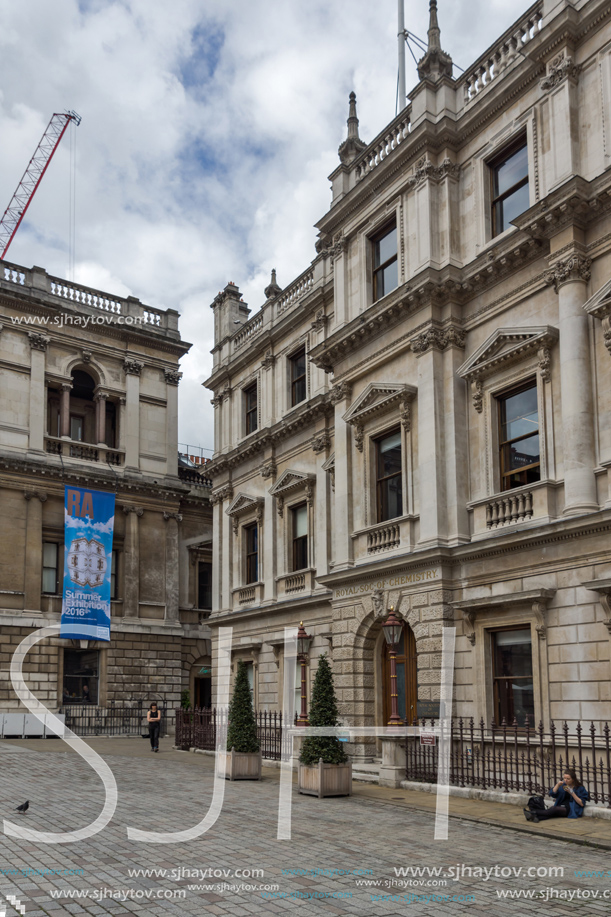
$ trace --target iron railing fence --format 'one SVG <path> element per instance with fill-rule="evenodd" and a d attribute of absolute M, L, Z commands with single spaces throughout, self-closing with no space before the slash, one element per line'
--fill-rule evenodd
<path fill-rule="evenodd" d="M 217 728 L 226 724 L 226 711 L 215 708 L 198 708 L 188 709 L 180 708 L 175 711 L 176 725 L 176 734 L 175 743 L 177 747 L 184 749 L 194 748 L 212 751 L 216 749 L 216 740 Z M 281 760 L 283 751 L 282 712 L 258 711 L 255 715 L 258 737 L 261 747 L 262 757 L 271 760 Z M 290 739 L 285 737 L 284 753 L 290 756 Z"/>
<path fill-rule="evenodd" d="M 60 709 L 60 713 L 64 713 L 66 726 L 79 736 L 139 736 L 148 737 L 147 713 L 149 708 L 149 702 L 139 701 L 128 704 L 119 704 L 111 701 L 108 706 L 100 706 L 88 703 L 74 704 L 65 704 Z M 166 735 L 174 713 L 169 710 L 169 717 L 161 707 L 160 735 Z"/>
<path fill-rule="evenodd" d="M 537 728 L 527 722 L 521 727 L 517 722 L 485 725 L 483 718 L 477 725 L 473 719 L 452 718 L 450 728 L 450 785 L 545 795 L 562 776 L 564 768 L 572 768 L 589 791 L 591 802 L 606 804 L 611 809 L 611 756 L 609 723 L 585 726 L 579 721 L 572 731 L 565 721 L 561 727 L 552 722 L 547 732 L 541 722 Z M 438 742 L 423 745 L 419 736 L 408 736 L 406 740 L 406 779 L 420 782 L 437 782 Z M 423 730 L 435 726 L 435 720 L 414 720 Z"/>

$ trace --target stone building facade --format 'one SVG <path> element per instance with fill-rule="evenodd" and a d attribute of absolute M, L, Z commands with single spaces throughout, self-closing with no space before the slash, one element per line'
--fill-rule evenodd
<path fill-rule="evenodd" d="M 28 269 L 3 261 L 0 270 L 0 712 L 19 707 L 10 683 L 9 664 L 16 645 L 33 630 L 60 621 L 62 588 L 65 484 L 116 493 L 113 550 L 111 642 L 51 640 L 32 648 L 25 663 L 30 688 L 53 711 L 67 703 L 80 703 L 88 690 L 90 702 L 103 706 L 155 699 L 166 709 L 178 705 L 183 689 L 210 697 L 210 631 L 205 621 L 210 611 L 212 524 L 208 480 L 177 455 L 178 362 L 191 346 L 180 339 L 177 312 L 150 308 L 132 297 L 124 299 L 52 277 L 39 268 Z"/>
<path fill-rule="evenodd" d="M 216 418 L 213 481 L 215 572 L 212 626 L 233 625 L 234 655 L 252 663 L 255 701 L 272 710 L 282 705 L 282 629 L 303 622 L 314 638 L 310 655 L 310 682 L 319 653 L 330 652 L 344 721 L 357 725 L 382 725 L 388 720 L 390 681 L 381 625 L 392 603 L 405 624 L 399 655 L 399 701 L 402 718 L 434 713 L 439 696 L 442 630 L 457 627 L 454 713 L 492 722 L 611 720 L 609 643 L 611 627 L 611 9 L 603 0 L 542 0 L 528 10 L 465 72 L 454 80 L 451 59 L 442 49 L 435 2 L 431 3 L 429 43 L 406 108 L 368 145 L 359 136 L 354 95 L 332 185 L 332 206 L 319 222 L 316 255 L 309 267 L 284 289 L 273 276 L 262 307 L 252 316 L 232 283 L 214 299 L 215 341 L 211 387 Z M 365 743 L 351 748 L 362 756 L 372 749 Z"/>

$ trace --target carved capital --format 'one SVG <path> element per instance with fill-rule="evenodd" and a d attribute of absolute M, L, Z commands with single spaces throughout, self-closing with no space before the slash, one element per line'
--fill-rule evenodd
<path fill-rule="evenodd" d="M 545 279 L 546 283 L 553 285 L 555 292 L 565 283 L 578 281 L 587 282 L 590 278 L 591 259 L 575 254 L 568 258 L 555 263 L 545 275 Z"/>
<path fill-rule="evenodd" d="M 275 356 L 269 348 L 266 352 L 264 357 L 261 362 L 262 369 L 269 370 L 275 364 L 276 360 Z"/>
<path fill-rule="evenodd" d="M 24 496 L 25 500 L 29 502 L 32 498 L 36 498 L 42 503 L 46 502 L 48 498 L 46 493 L 41 491 L 24 491 Z"/>
<path fill-rule="evenodd" d="M 214 505 L 221 503 L 226 499 L 233 499 L 234 492 L 231 484 L 229 483 L 223 485 L 211 493 L 210 500 L 211 504 Z"/>
<path fill-rule="evenodd" d="M 331 438 L 328 432 L 324 431 L 317 434 L 313 437 L 311 444 L 312 449 L 315 454 L 319 454 L 331 446 Z"/>
<path fill-rule="evenodd" d="M 271 477 L 275 477 L 277 472 L 277 468 L 275 460 L 271 459 L 271 460 L 262 465 L 260 469 L 260 473 L 263 478 L 267 479 Z"/>
<path fill-rule="evenodd" d="M 465 348 L 465 333 L 461 330 L 453 326 L 447 329 L 429 328 L 412 339 L 411 344 L 412 351 L 418 356 L 424 354 L 430 350 L 435 349 L 442 351 L 451 346 L 455 346 L 461 348 Z"/>
<path fill-rule="evenodd" d="M 138 517 L 142 517 L 144 512 L 143 508 L 134 506 L 123 506 L 123 513 L 127 515 L 133 513 Z"/>
<path fill-rule="evenodd" d="M 29 341 L 31 349 L 45 352 L 50 341 L 50 338 L 39 332 L 31 331 L 28 334 Z"/>
<path fill-rule="evenodd" d="M 334 385 L 329 392 L 329 400 L 334 405 L 345 399 L 349 399 L 351 395 L 351 385 L 346 382 L 341 382 Z"/>
<path fill-rule="evenodd" d="M 94 402 L 102 401 L 105 402 L 109 397 L 108 392 L 99 391 L 95 393 L 94 398 L 93 397 Z"/>
<path fill-rule="evenodd" d="M 172 369 L 164 368 L 164 375 L 166 383 L 171 385 L 178 386 L 183 374 L 176 369 Z"/>
<path fill-rule="evenodd" d="M 567 78 L 571 80 L 576 81 L 582 69 L 581 65 L 576 65 L 570 56 L 565 57 L 562 52 L 549 63 L 547 75 L 540 81 L 540 88 L 544 91 L 549 91 L 557 86 Z"/>
<path fill-rule="evenodd" d="M 182 522 L 182 516 L 180 513 L 172 512 L 174 513 L 164 512 L 163 517 L 164 521 L 174 520 L 178 523 Z"/>
<path fill-rule="evenodd" d="M 143 363 L 137 360 L 129 358 L 125 358 L 123 365 L 124 372 L 129 375 L 140 376 L 144 365 Z"/>
<path fill-rule="evenodd" d="M 322 330 L 325 326 L 328 320 L 328 318 L 325 314 L 323 309 L 319 309 L 316 313 L 315 319 L 312 321 L 311 326 L 313 330 L 318 331 Z"/>

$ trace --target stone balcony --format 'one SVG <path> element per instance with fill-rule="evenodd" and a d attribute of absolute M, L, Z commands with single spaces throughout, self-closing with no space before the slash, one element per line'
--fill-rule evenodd
<path fill-rule="evenodd" d="M 353 555 L 356 563 L 367 561 L 381 554 L 387 555 L 395 553 L 404 553 L 412 551 L 417 541 L 417 524 L 419 517 L 412 515 L 406 515 L 359 530 L 352 534 L 353 544 Z"/>
<path fill-rule="evenodd" d="M 65 438 L 46 436 L 44 448 L 48 454 L 60 456 L 63 458 L 121 466 L 125 465 L 125 451 L 101 445 L 72 440 Z"/>
<path fill-rule="evenodd" d="M 234 610 L 239 610 L 246 607 L 261 604 L 264 594 L 264 582 L 258 582 L 238 587 L 232 590 L 232 602 Z"/>
<path fill-rule="evenodd" d="M 312 593 L 316 587 L 316 583 L 315 579 L 316 571 L 314 568 L 305 568 L 305 569 L 284 574 L 276 578 L 278 600 L 295 596 L 301 597 Z"/>
<path fill-rule="evenodd" d="M 505 532 L 512 528 L 529 527 L 548 523 L 559 515 L 558 498 L 558 484 L 547 481 L 543 481 L 499 493 L 467 504 L 471 520 L 472 540 L 480 540 L 496 533 Z"/>

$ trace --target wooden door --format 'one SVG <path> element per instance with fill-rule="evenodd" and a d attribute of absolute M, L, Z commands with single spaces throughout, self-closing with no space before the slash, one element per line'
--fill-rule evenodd
<path fill-rule="evenodd" d="M 410 626 L 405 623 L 400 642 L 397 648 L 396 660 L 397 680 L 398 708 L 399 716 L 410 726 L 415 719 L 417 714 L 417 694 L 418 690 L 417 675 L 417 658 L 415 638 Z M 383 707 L 384 725 L 388 724 L 391 714 L 390 662 L 387 643 L 383 644 Z"/>

